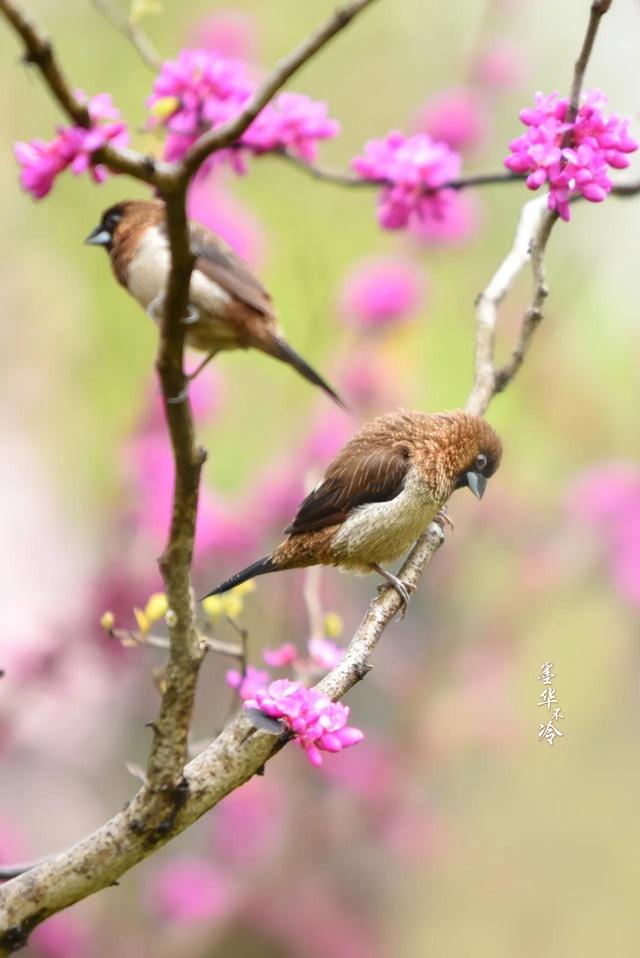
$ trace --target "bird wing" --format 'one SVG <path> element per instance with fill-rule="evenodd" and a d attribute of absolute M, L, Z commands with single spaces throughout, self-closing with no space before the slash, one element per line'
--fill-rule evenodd
<path fill-rule="evenodd" d="M 271 297 L 243 260 L 239 257 L 218 237 L 213 232 L 192 221 L 189 225 L 192 251 L 196 257 L 194 269 L 199 271 L 235 298 L 263 315 L 271 315 L 273 311 L 271 303 Z"/>
<path fill-rule="evenodd" d="M 407 471 L 410 465 L 410 453 L 407 445 L 395 444 L 387 448 L 377 446 L 369 451 L 360 449 L 358 455 L 339 455 L 329 468 L 323 481 L 303 500 L 292 523 L 285 529 L 285 533 L 294 534 L 313 531 L 341 523 L 354 508 L 365 504 L 392 500 L 402 491 Z"/>

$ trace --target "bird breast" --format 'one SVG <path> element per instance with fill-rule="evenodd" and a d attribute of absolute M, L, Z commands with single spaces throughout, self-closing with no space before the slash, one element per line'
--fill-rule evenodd
<path fill-rule="evenodd" d="M 391 501 L 366 504 L 358 507 L 343 522 L 333 539 L 330 548 L 331 554 L 337 564 L 354 571 L 369 571 L 368 566 L 372 563 L 382 564 L 393 561 L 406 552 L 423 533 L 443 503 L 434 501 L 425 482 L 414 467 L 408 471 L 403 491 Z"/>
<path fill-rule="evenodd" d="M 167 238 L 157 226 L 147 229 L 127 269 L 127 287 L 132 296 L 146 309 L 156 300 L 161 299 L 166 290 L 170 271 L 170 254 Z M 229 295 L 221 286 L 210 280 L 201 271 L 193 270 L 190 286 L 190 303 L 203 314 L 213 317 L 222 312 L 231 299 Z"/>

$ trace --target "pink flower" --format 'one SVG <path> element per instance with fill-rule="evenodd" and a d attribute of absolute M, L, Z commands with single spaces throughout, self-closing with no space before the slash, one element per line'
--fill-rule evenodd
<path fill-rule="evenodd" d="M 240 698 L 244 701 L 255 698 L 253 697 L 269 683 L 271 676 L 267 671 L 257 669 L 248 664 L 244 677 L 239 670 L 235 669 L 227 670 L 225 678 L 228 686 L 237 692 Z"/>
<path fill-rule="evenodd" d="M 268 688 L 258 689 L 254 698 L 245 701 L 245 707 L 258 709 L 269 717 L 283 719 L 296 738 L 312 764 L 317 767 L 322 764 L 321 750 L 336 752 L 362 741 L 364 735 L 359 729 L 346 725 L 350 709 L 340 703 L 335 703 L 328 697 L 317 690 L 285 679 L 272 682 Z"/>
<path fill-rule="evenodd" d="M 151 113 L 150 125 L 165 125 L 169 134 L 165 147 L 165 158 L 179 160 L 204 131 L 225 123 L 240 113 L 254 91 L 255 85 L 242 61 L 224 57 L 211 50 L 193 50 L 183 49 L 175 61 L 165 61 L 154 84 L 153 92 L 147 103 Z M 316 140 L 335 137 L 339 131 L 338 123 L 327 116 L 327 105 L 296 93 L 282 93 L 270 102 L 240 138 L 239 143 L 245 150 L 231 149 L 218 152 L 205 167 L 225 161 L 239 174 L 246 171 L 246 151 L 258 155 L 272 150 L 287 149 L 306 161 L 314 160 L 316 153 Z M 164 113 L 168 103 L 170 113 Z"/>
<path fill-rule="evenodd" d="M 285 643 L 275 649 L 265 649 L 262 654 L 265 662 L 268 666 L 275 668 L 281 668 L 293 664 L 299 655 L 296 646 L 292 643 Z"/>
<path fill-rule="evenodd" d="M 436 141 L 442 141 L 455 150 L 463 151 L 477 145 L 487 133 L 488 118 L 479 96 L 471 90 L 460 87 L 442 91 L 430 98 L 422 109 L 419 126 Z"/>
<path fill-rule="evenodd" d="M 423 305 L 426 285 L 423 271 L 409 261 L 398 259 L 372 259 L 357 267 L 346 281 L 341 297 L 341 310 L 348 322 L 360 328 L 367 329 L 387 327 L 398 322 L 406 321 L 417 313 Z"/>
<path fill-rule="evenodd" d="M 410 221 L 431 218 L 440 219 L 446 216 L 453 197 L 453 191 L 442 187 L 460 174 L 461 157 L 446 144 L 433 141 L 427 133 L 419 133 L 406 137 L 395 129 L 383 139 L 370 140 L 365 146 L 364 155 L 352 159 L 352 166 L 363 179 L 376 182 L 387 181 L 388 185 L 383 185 L 379 198 L 378 219 L 381 226 L 390 229 L 398 229 L 406 226 Z"/>
<path fill-rule="evenodd" d="M 345 649 L 340 647 L 330 640 L 323 637 L 314 637 L 309 640 L 308 647 L 309 653 L 313 664 L 319 668 L 328 671 L 335 667 L 341 660 Z"/>
<path fill-rule="evenodd" d="M 537 92 L 534 107 L 520 111 L 520 119 L 528 127 L 527 132 L 510 143 L 511 152 L 505 160 L 505 166 L 514 172 L 527 174 L 527 186 L 534 191 L 545 182 L 549 183 L 549 209 L 556 210 L 565 221 L 570 219 L 569 200 L 577 194 L 592 202 L 601 202 L 610 192 L 612 184 L 608 176 L 608 167 L 619 169 L 629 166 L 628 153 L 637 150 L 638 144 L 630 135 L 628 129 L 630 121 L 613 115 L 607 120 L 602 112 L 607 98 L 599 91 L 584 93 L 575 121 L 567 122 L 569 100 L 554 93 L 548 96 Z"/>
<path fill-rule="evenodd" d="M 454 247 L 464 245 L 474 239 L 480 229 L 481 213 L 481 208 L 476 196 L 467 191 L 454 194 L 444 219 L 414 220 L 410 227 L 411 234 L 420 242 L 429 246 L 435 246 L 446 245 Z"/>
<path fill-rule="evenodd" d="M 153 874 L 149 882 L 150 898 L 153 908 L 163 919 L 177 923 L 189 923 L 197 921 L 216 921 L 226 916 L 231 906 L 231 893 L 228 885 L 222 876 L 208 861 L 195 858 L 174 859 L 163 865 Z"/>
<path fill-rule="evenodd" d="M 130 140 L 126 124 L 120 120 L 120 112 L 113 106 L 111 96 L 106 93 L 101 93 L 88 100 L 82 90 L 75 93 L 77 101 L 86 105 L 92 125 L 88 128 L 72 126 L 58 128 L 58 135 L 53 141 L 47 142 L 37 139 L 30 142 L 17 142 L 14 148 L 16 158 L 21 168 L 20 178 L 21 186 L 39 200 L 49 193 L 56 177 L 70 166 L 75 175 L 88 171 L 95 182 L 102 183 L 106 178 L 108 171 L 104 165 L 93 163 L 92 158 L 96 151 L 108 144 L 116 148 L 125 147 Z"/>
<path fill-rule="evenodd" d="M 257 154 L 280 149 L 286 149 L 311 164 L 317 157 L 317 140 L 333 138 L 340 133 L 340 125 L 328 116 L 328 108 L 326 103 L 313 101 L 307 96 L 295 93 L 283 92 L 270 102 L 241 137 L 241 143 Z"/>

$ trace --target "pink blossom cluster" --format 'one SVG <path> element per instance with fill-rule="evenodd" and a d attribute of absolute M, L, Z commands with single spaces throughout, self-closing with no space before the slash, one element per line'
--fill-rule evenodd
<path fill-rule="evenodd" d="M 254 699 L 245 701 L 245 707 L 257 709 L 269 717 L 283 720 L 293 733 L 313 766 L 318 767 L 323 763 L 320 750 L 336 752 L 360 742 L 364 737 L 362 731 L 346 724 L 349 714 L 349 708 L 340 703 L 335 703 L 327 696 L 317 690 L 286 679 L 273 681 L 268 687 L 257 691 Z"/>
<path fill-rule="evenodd" d="M 461 158 L 447 143 L 434 141 L 427 133 L 417 133 L 407 137 L 395 129 L 382 139 L 372 139 L 365 145 L 364 154 L 353 159 L 351 164 L 359 176 L 366 180 L 383 183 L 378 208 L 378 220 L 381 226 L 388 229 L 400 229 L 415 221 L 445 218 L 454 196 L 454 191 L 442 187 L 460 174 Z"/>
<path fill-rule="evenodd" d="M 571 122 L 567 119 L 570 101 L 554 93 L 547 96 L 539 92 L 535 95 L 535 107 L 521 110 L 520 117 L 528 131 L 510 142 L 511 152 L 504 161 L 506 167 L 514 172 L 527 174 L 527 186 L 534 191 L 547 181 L 549 185 L 548 209 L 555 210 L 566 222 L 570 218 L 569 199 L 579 195 L 592 202 L 602 202 L 613 187 L 608 175 L 608 168 L 622 169 L 629 165 L 628 154 L 638 149 L 638 144 L 629 133 L 629 120 L 613 115 L 607 119 L 602 111 L 608 99 L 602 92 L 595 90 L 584 94 L 575 119 Z"/>
<path fill-rule="evenodd" d="M 196 49 L 183 49 L 176 60 L 165 62 L 154 84 L 153 92 L 148 102 L 152 125 L 164 124 L 169 134 L 165 148 L 165 157 L 170 160 L 179 160 L 204 131 L 221 125 L 237 116 L 246 105 L 256 87 L 243 61 L 222 56 L 214 50 Z M 308 162 L 315 160 L 318 140 L 332 138 L 339 133 L 339 124 L 328 116 L 327 105 L 300 94 L 284 92 L 273 99 L 237 141 L 247 151 L 257 155 L 270 151 L 286 149 Z M 233 149 L 219 152 L 216 156 L 227 160 L 238 173 L 246 172 L 244 151 Z"/>
<path fill-rule="evenodd" d="M 50 191 L 57 176 L 69 167 L 75 175 L 88 171 L 95 182 L 102 183 L 107 178 L 108 167 L 93 162 L 93 153 L 108 144 L 119 149 L 128 145 L 129 137 L 127 126 L 120 118 L 120 111 L 114 107 L 110 94 L 101 93 L 88 100 L 83 91 L 77 90 L 75 96 L 79 103 L 86 106 L 92 125 L 87 128 L 76 126 L 59 127 L 56 138 L 49 142 L 38 139 L 15 143 L 14 152 L 21 169 L 20 180 L 22 187 L 37 199 L 44 198 Z"/>

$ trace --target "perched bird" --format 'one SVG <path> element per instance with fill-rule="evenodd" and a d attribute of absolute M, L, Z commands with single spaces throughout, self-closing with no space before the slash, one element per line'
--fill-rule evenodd
<path fill-rule="evenodd" d="M 361 575 L 375 571 L 395 587 L 406 607 L 410 598 L 405 584 L 382 566 L 404 554 L 422 534 L 456 489 L 468 487 L 475 496 L 482 498 L 488 478 L 492 476 L 500 463 L 502 448 L 499 438 L 483 419 L 460 411 L 430 415 L 418 411 L 398 410 L 367 423 L 348 441 L 330 464 L 323 479 L 302 502 L 293 521 L 285 530 L 286 538 L 273 552 L 232 576 L 208 594 L 220 594 L 250 578 L 271 572 L 320 564 L 333 566 Z"/>
<path fill-rule="evenodd" d="M 242 348 L 255 348 L 293 366 L 305 379 L 322 389 L 340 405 L 344 406 L 339 396 L 287 343 L 279 326 L 270 296 L 248 267 L 216 234 L 197 223 L 189 222 L 192 251 L 196 259 L 190 285 L 189 314 L 183 321 L 187 324 L 186 342 L 189 346 L 207 353 L 206 358 L 188 378 L 193 379 L 216 353 L 223 350 Z M 118 281 L 145 309 L 156 323 L 160 321 L 170 268 L 170 256 L 164 203 L 159 200 L 146 201 L 131 200 L 118 203 L 105 211 L 100 222 L 84 241 L 89 245 L 103 246 L 109 253 L 114 274 Z"/>

